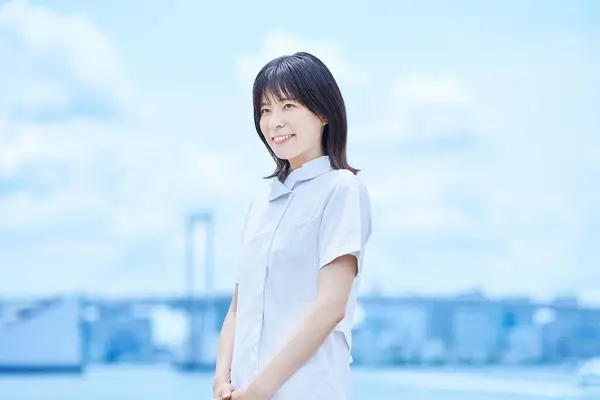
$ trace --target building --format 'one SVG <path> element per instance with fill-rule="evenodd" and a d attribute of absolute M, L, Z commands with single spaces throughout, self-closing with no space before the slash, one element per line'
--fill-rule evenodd
<path fill-rule="evenodd" d="M 80 301 L 76 298 L 49 298 L 30 301 L 26 304 L 4 304 L 2 318 L 0 322 L 0 373 L 81 373 L 84 367 L 83 354 L 83 345 L 79 323 Z"/>

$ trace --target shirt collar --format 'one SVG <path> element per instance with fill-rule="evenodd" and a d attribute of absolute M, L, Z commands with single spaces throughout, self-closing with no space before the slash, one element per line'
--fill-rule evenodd
<path fill-rule="evenodd" d="M 309 161 L 291 172 L 283 183 L 276 177 L 273 180 L 269 197 L 269 201 L 272 201 L 279 197 L 291 192 L 298 183 L 312 179 L 325 173 L 332 169 L 329 156 L 325 155 Z"/>

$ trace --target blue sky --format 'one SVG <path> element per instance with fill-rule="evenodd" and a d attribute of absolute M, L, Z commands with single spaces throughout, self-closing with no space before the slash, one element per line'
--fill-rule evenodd
<path fill-rule="evenodd" d="M 216 288 L 230 291 L 238 253 L 239 233 L 246 206 L 273 166 L 253 128 L 250 95 L 251 82 L 259 67 L 273 57 L 302 50 L 312 52 L 328 64 L 342 87 L 349 113 L 349 157 L 372 193 L 374 232 L 367 255 L 363 289 L 403 293 L 448 294 L 479 288 L 494 296 L 523 294 L 545 299 L 559 293 L 576 293 L 588 301 L 600 302 L 600 211 L 600 148 L 598 103 L 600 95 L 600 5 L 596 2 L 494 1 L 348 2 L 342 6 L 324 2 L 276 3 L 180 1 L 173 5 L 155 1 L 110 2 L 47 1 L 5 1 L 0 8 L 0 289 L 4 295 L 42 294 L 78 290 L 108 294 L 171 293 L 183 290 L 184 222 L 189 212 L 213 208 L 216 220 Z"/>

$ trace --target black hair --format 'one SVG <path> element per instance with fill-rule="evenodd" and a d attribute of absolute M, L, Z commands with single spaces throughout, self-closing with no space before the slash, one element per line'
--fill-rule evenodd
<path fill-rule="evenodd" d="M 298 52 L 292 55 L 285 55 L 272 60 L 263 67 L 256 76 L 253 87 L 253 100 L 255 128 L 259 136 L 277 165 L 275 171 L 265 179 L 276 177 L 283 182 L 290 173 L 290 165 L 288 160 L 279 159 L 271 149 L 260 128 L 261 108 L 262 101 L 266 95 L 274 96 L 278 101 L 289 98 L 297 101 L 323 120 L 327 121 L 322 134 L 322 148 L 325 155 L 329 156 L 332 168 L 337 169 L 347 169 L 356 174 L 360 171 L 349 166 L 347 160 L 346 148 L 347 142 L 347 119 L 345 105 L 341 92 L 331 72 L 323 62 L 313 55 L 305 52 Z"/>

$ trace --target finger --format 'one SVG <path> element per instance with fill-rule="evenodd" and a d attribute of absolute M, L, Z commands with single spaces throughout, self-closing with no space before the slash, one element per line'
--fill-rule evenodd
<path fill-rule="evenodd" d="M 224 384 L 221 391 L 221 396 L 223 400 L 231 400 L 233 389 L 231 384 Z"/>

